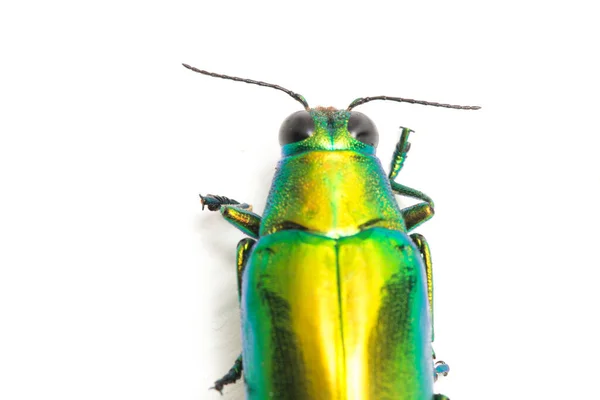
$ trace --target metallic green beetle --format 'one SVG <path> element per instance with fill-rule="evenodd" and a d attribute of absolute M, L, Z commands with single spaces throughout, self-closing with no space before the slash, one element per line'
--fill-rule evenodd
<path fill-rule="evenodd" d="M 433 289 L 431 259 L 428 245 L 423 236 L 407 233 L 433 216 L 433 201 L 423 193 L 395 182 L 410 147 L 408 140 L 411 130 L 404 128 L 395 150 L 390 173 L 386 175 L 375 153 L 378 137 L 375 126 L 368 117 L 350 109 L 367 101 L 382 99 L 453 108 L 476 109 L 480 107 L 458 106 L 382 96 L 356 99 L 346 110 L 319 107 L 311 109 L 302 96 L 276 85 L 207 72 L 183 64 L 189 69 L 207 75 L 267 86 L 284 91 L 304 105 L 305 110 L 294 113 L 285 120 L 280 131 L 283 158 L 279 162 L 263 216 L 253 213 L 250 206 L 222 196 L 201 196 L 202 204 L 212 211 L 220 210 L 224 218 L 250 237 L 242 240 L 237 247 L 237 266 L 242 318 L 243 353 L 228 374 L 214 383 L 217 391 L 240 378 L 243 368 L 248 399 L 441 400 L 447 397 L 433 393 L 433 383 L 438 374 L 447 374 L 449 368 L 441 361 L 435 365 L 431 343 L 433 339 Z M 417 198 L 423 202 L 400 210 L 394 194 Z"/>

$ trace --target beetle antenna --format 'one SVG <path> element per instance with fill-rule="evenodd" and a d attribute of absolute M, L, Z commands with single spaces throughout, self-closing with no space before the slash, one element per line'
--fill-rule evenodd
<path fill-rule="evenodd" d="M 182 65 L 187 68 L 195 72 L 214 77 L 248 83 L 266 87 L 268 87 L 283 91 L 301 103 L 307 111 L 310 110 L 309 106 L 305 98 L 301 95 L 291 91 L 278 85 L 268 83 L 260 81 L 256 81 L 251 79 L 242 78 L 224 75 L 210 72 L 203 70 L 198 69 L 184 63 Z"/>
<path fill-rule="evenodd" d="M 353 108 L 364 103 L 375 100 L 387 100 L 399 102 L 404 102 L 423 105 L 457 109 L 472 110 L 477 110 L 481 108 L 480 106 L 466 106 L 445 104 L 441 103 L 418 100 L 402 98 L 398 97 L 380 96 L 376 96 L 370 97 L 359 98 L 355 100 L 348 106 L 347 111 L 349 111 Z"/>

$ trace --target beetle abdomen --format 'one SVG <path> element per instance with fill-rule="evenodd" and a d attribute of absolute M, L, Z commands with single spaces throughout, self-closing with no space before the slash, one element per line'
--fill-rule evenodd
<path fill-rule="evenodd" d="M 244 368 L 248 399 L 415 399 L 428 399 L 432 397 L 431 349 L 428 338 L 430 330 L 425 283 L 420 256 L 405 233 L 381 228 L 371 228 L 349 237 L 334 239 L 296 230 L 281 231 L 260 239 L 254 250 L 244 273 L 242 295 L 244 354 Z"/>

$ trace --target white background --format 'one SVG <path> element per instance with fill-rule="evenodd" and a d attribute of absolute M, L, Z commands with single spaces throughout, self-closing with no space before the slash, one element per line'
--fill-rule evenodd
<path fill-rule="evenodd" d="M 282 120 L 301 106 L 282 92 L 203 76 L 180 67 L 181 61 L 212 71 L 276 83 L 303 94 L 311 104 L 344 107 L 359 96 L 386 95 L 482 106 L 482 111 L 460 111 L 376 101 L 357 108 L 377 122 L 381 137 L 378 155 L 387 167 L 402 124 L 414 129 L 411 154 L 398 180 L 432 195 L 436 202 L 437 217 L 419 229 L 432 244 L 436 285 L 436 351 L 453 369 L 435 388 L 455 400 L 600 398 L 593 383 L 598 356 L 598 240 L 600 164 L 598 160 L 598 13 L 585 1 L 424 2 L 352 3 L 283 2 L 25 1 L 0 6 L 0 394 L 0 399 L 145 399 L 220 399 L 208 386 L 226 372 L 241 349 L 234 264 L 236 242 L 244 236 L 215 214 L 201 211 L 197 193 L 216 193 L 251 203 L 261 213 L 279 152 L 276 133 Z M 242 383 L 226 389 L 225 399 L 243 398 Z"/>

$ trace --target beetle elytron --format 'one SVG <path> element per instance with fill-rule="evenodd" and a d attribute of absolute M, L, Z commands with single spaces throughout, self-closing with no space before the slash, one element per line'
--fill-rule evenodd
<path fill-rule="evenodd" d="M 304 105 L 305 110 L 294 113 L 283 122 L 279 136 L 282 153 L 262 217 L 252 212 L 250 206 L 222 196 L 211 195 L 201 196 L 202 205 L 212 211 L 220 211 L 224 218 L 250 237 L 241 240 L 237 247 L 237 270 L 242 319 L 243 352 L 229 372 L 214 384 L 217 391 L 240 378 L 243 369 L 247 399 L 442 400 L 448 397 L 433 393 L 433 383 L 438 374 L 448 374 L 447 364 L 435 363 L 431 343 L 433 339 L 433 288 L 431 259 L 428 244 L 423 236 L 409 232 L 433 216 L 433 202 L 426 194 L 395 182 L 395 178 L 402 168 L 410 146 L 408 139 L 411 129 L 403 128 L 400 140 L 395 149 L 390 172 L 387 176 L 374 152 L 379 138 L 375 126 L 367 116 L 350 110 L 359 104 L 379 99 L 463 109 L 479 109 L 473 106 L 457 106 L 384 96 L 358 98 L 345 110 L 318 107 L 310 108 L 302 96 L 277 85 L 207 72 L 183 64 L 186 68 L 207 75 L 271 87 L 285 92 Z M 420 199 L 420 203 L 400 210 L 394 194 Z"/>

